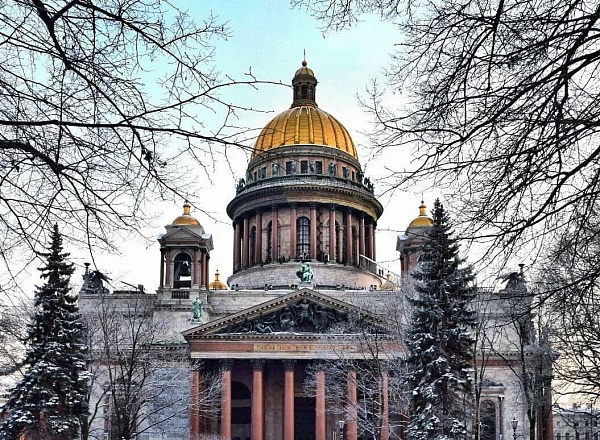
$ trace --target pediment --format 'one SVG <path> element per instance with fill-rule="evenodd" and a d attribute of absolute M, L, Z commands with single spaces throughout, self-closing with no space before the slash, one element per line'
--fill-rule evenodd
<path fill-rule="evenodd" d="M 189 228 L 178 227 L 170 230 L 160 237 L 159 241 L 163 242 L 168 241 L 179 241 L 177 240 L 200 242 L 211 238 L 209 234 L 205 234 L 197 233 Z"/>
<path fill-rule="evenodd" d="M 359 316 L 363 320 L 383 326 L 378 318 L 350 304 L 309 289 L 302 289 L 233 314 L 207 323 L 182 333 L 187 340 L 199 338 L 232 335 L 247 336 L 279 335 L 283 334 L 296 335 L 305 335 L 324 334 L 337 324 Z"/>

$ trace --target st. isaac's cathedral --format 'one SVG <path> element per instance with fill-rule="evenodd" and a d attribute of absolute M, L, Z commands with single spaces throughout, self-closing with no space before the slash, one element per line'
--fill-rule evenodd
<path fill-rule="evenodd" d="M 210 283 L 209 261 L 214 239 L 193 216 L 188 203 L 160 237 L 160 282 L 156 293 L 142 294 L 151 300 L 153 316 L 169 322 L 169 333 L 156 350 L 185 348 L 193 368 L 179 385 L 192 402 L 167 430 L 141 426 L 139 439 L 197 439 L 212 435 L 228 440 L 346 440 L 370 438 L 360 426 L 361 394 L 354 379 L 361 372 L 349 370 L 344 386 L 346 412 L 332 411 L 327 369 L 318 367 L 320 360 L 402 357 L 402 341 L 389 339 L 380 352 L 365 354 L 364 347 L 345 338 L 339 341 L 327 336 L 335 325 L 358 315 L 384 329 L 387 321 L 379 306 L 386 301 L 404 305 L 406 275 L 416 266 L 424 235 L 432 224 L 424 205 L 395 244 L 400 256 L 402 278 L 393 280 L 377 266 L 376 225 L 383 211 L 368 176 L 363 173 L 354 142 L 343 124 L 316 104 L 317 78 L 304 60 L 292 78 L 293 104 L 266 124 L 257 139 L 244 178 L 238 181 L 236 195 L 226 208 L 233 225 L 232 274 L 224 284 L 218 277 Z M 526 361 L 535 356 L 535 337 L 522 330 L 533 327 L 522 273 L 514 273 L 502 291 L 480 290 L 482 342 L 474 367 L 479 376 L 479 437 L 483 440 L 529 438 L 532 423 L 538 440 L 552 440 L 549 372 L 534 371 L 546 377 L 534 396 L 525 383 Z M 378 411 L 382 414 L 378 440 L 405 439 L 408 415 L 400 406 L 390 404 L 388 372 L 379 375 Z M 80 300 L 83 312 L 93 310 L 100 295 L 117 304 L 125 305 L 141 294 L 123 291 L 107 292 L 92 272 L 86 272 Z M 110 439 L 111 409 L 108 400 L 102 417 L 95 419 L 93 427 Z M 216 371 L 220 389 L 217 398 L 203 405 L 199 401 Z M 519 320 L 511 319 L 519 309 Z"/>

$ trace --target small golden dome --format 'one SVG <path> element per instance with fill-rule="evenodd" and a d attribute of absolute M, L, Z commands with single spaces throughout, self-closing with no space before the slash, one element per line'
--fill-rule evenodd
<path fill-rule="evenodd" d="M 214 281 L 209 284 L 209 289 L 212 290 L 227 290 L 227 288 L 226 284 L 219 280 L 220 275 L 218 269 L 215 273 L 215 277 Z"/>
<path fill-rule="evenodd" d="M 386 281 L 381 285 L 380 290 L 390 290 L 394 291 L 398 289 L 396 285 L 392 280 L 392 276 L 389 272 L 386 277 Z"/>
<path fill-rule="evenodd" d="M 191 207 L 188 201 L 186 199 L 183 206 L 183 214 L 175 219 L 171 225 L 200 225 L 197 219 L 196 219 L 190 215 L 190 209 Z"/>
<path fill-rule="evenodd" d="M 419 216 L 409 223 L 409 228 L 414 227 L 428 227 L 433 226 L 433 220 L 427 216 L 426 209 L 423 199 L 419 208 L 420 212 Z"/>
<path fill-rule="evenodd" d="M 343 151 L 358 159 L 357 151 L 353 141 L 345 127 L 331 115 L 315 106 L 305 105 L 291 108 L 281 113 L 271 120 L 263 129 L 257 139 L 253 152 L 252 157 L 276 148 L 291 145 L 315 145 L 335 148 Z"/>
<path fill-rule="evenodd" d="M 302 75 L 309 75 L 314 77 L 314 71 L 311 69 L 307 67 L 307 62 L 305 61 L 302 62 L 302 67 L 298 69 L 295 73 L 294 77 L 296 77 Z"/>

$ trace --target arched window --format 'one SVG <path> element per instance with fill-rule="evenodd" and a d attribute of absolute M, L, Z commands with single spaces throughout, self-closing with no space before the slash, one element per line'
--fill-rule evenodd
<path fill-rule="evenodd" d="M 299 258 L 306 259 L 310 259 L 310 220 L 306 217 L 299 217 L 296 222 L 297 242 L 297 250 L 296 254 Z"/>
<path fill-rule="evenodd" d="M 492 401 L 486 400 L 481 403 L 480 410 L 480 440 L 496 440 L 496 406 Z"/>
<path fill-rule="evenodd" d="M 252 266 L 256 264 L 256 227 L 252 226 L 250 230 L 249 237 L 249 252 L 250 266 Z"/>
<path fill-rule="evenodd" d="M 303 85 L 301 86 L 302 94 L 302 99 L 307 99 L 308 97 L 308 89 L 307 85 Z"/>
<path fill-rule="evenodd" d="M 190 255 L 184 252 L 181 252 L 175 256 L 174 263 L 173 286 L 175 288 L 191 288 L 192 260 Z"/>

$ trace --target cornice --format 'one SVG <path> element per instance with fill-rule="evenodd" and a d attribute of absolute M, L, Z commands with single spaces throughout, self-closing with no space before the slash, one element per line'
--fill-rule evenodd
<path fill-rule="evenodd" d="M 365 208 L 365 212 L 371 215 L 376 219 L 380 217 L 383 212 L 383 207 L 373 194 L 364 189 L 347 185 L 337 185 L 333 186 L 304 181 L 304 179 L 299 179 L 295 182 L 291 181 L 278 185 L 274 183 L 253 188 L 248 188 L 238 194 L 227 206 L 227 212 L 230 218 L 237 217 L 247 211 L 254 210 L 263 206 L 267 207 L 275 203 L 301 203 L 305 201 L 296 198 L 300 195 L 310 195 L 314 203 L 314 196 L 320 195 L 323 199 L 322 203 L 327 204 L 335 203 L 341 207 L 348 206 L 342 202 L 355 201 L 353 205 L 357 205 L 356 201 Z"/>

